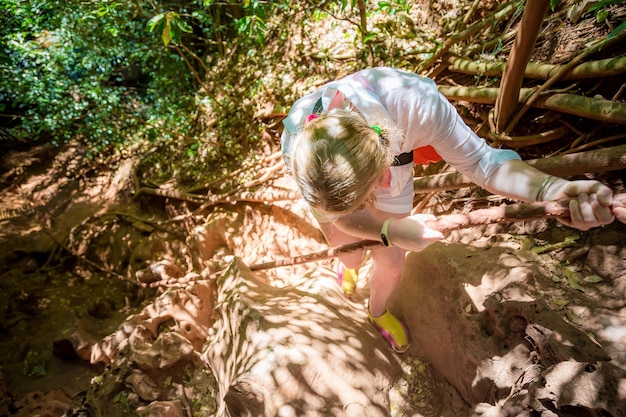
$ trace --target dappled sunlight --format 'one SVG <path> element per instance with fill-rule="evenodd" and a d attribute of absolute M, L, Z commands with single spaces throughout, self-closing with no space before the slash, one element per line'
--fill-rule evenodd
<path fill-rule="evenodd" d="M 603 338 L 603 339 L 615 342 L 626 342 L 626 321 L 623 319 L 619 319 L 613 316 L 600 316 L 597 321 L 603 325 L 597 330 L 597 335 Z"/>
<path fill-rule="evenodd" d="M 575 395 L 572 402 L 582 404 L 593 404 L 598 402 L 597 393 L 595 390 L 572 390 L 573 386 L 579 382 L 578 380 L 585 377 L 585 373 L 589 373 L 595 370 L 595 367 L 587 368 L 584 366 L 557 366 L 551 373 L 551 378 L 549 388 L 551 390 L 557 395 L 562 393 L 566 395 Z M 582 394 L 584 397 L 578 397 Z"/>
<path fill-rule="evenodd" d="M 323 283 L 331 277 L 318 272 L 303 279 L 301 285 L 278 288 L 261 283 L 240 263 L 239 267 L 231 266 L 222 284 L 216 306 L 219 313 L 217 332 L 211 337 L 202 358 L 216 376 L 225 408 L 238 409 L 234 397 L 227 394 L 237 388 L 238 402 L 246 402 L 243 398 L 253 392 L 273 392 L 265 398 L 272 403 L 264 405 L 274 410 L 291 407 L 300 415 L 314 415 L 323 410 L 343 410 L 350 404 L 359 404 L 368 410 L 379 409 L 382 417 L 387 401 L 384 386 L 379 384 L 400 373 L 399 360 L 377 335 L 369 322 L 362 306 L 346 301 L 336 284 L 332 287 Z M 239 382 L 243 376 L 247 382 L 246 392 L 242 392 Z"/>
<path fill-rule="evenodd" d="M 624 362 L 619 346 L 624 346 L 622 319 L 611 315 L 611 322 L 602 321 L 602 311 L 585 320 L 585 327 L 591 330 L 597 339 L 610 342 L 606 349 L 571 321 L 573 316 L 563 311 L 554 311 L 550 304 L 562 297 L 563 287 L 556 287 L 553 269 L 546 267 L 548 261 L 523 253 L 510 251 L 509 244 L 499 245 L 486 243 L 481 248 L 451 243 L 433 244 L 422 252 L 409 254 L 400 286 L 394 296 L 393 307 L 402 312 L 412 337 L 411 352 L 418 354 L 431 362 L 435 371 L 439 372 L 460 391 L 464 398 L 473 398 L 475 402 L 492 397 L 490 403 L 502 405 L 505 401 L 517 401 L 510 396 L 517 391 L 530 396 L 523 388 L 540 382 L 543 371 L 564 361 L 579 363 L 602 363 L 612 358 Z M 600 385 L 611 391 L 611 382 L 604 380 L 594 387 L 596 391 Z M 617 368 L 613 371 L 617 375 L 624 372 Z M 585 390 L 579 383 L 576 389 Z M 558 310 L 564 305 L 554 304 Z"/>
<path fill-rule="evenodd" d="M 543 259 L 520 251 L 518 240 L 484 237 L 471 244 L 443 241 L 418 254 L 409 253 L 401 284 L 389 308 L 408 325 L 412 345 L 406 354 L 396 355 L 368 320 L 366 306 L 371 255 L 364 256 L 356 293 L 346 298 L 337 285 L 336 260 L 332 259 L 250 273 L 248 265 L 315 252 L 327 246 L 309 213 L 287 204 L 234 206 L 228 211 L 216 208 L 203 224 L 195 226 L 190 238 L 205 270 L 199 272 L 192 263 L 176 265 L 169 241 L 164 243 L 160 237 L 147 242 L 125 224 L 133 217 L 97 216 L 73 230 L 70 248 L 112 270 L 129 260 L 128 272 L 161 249 L 161 262 L 152 262 L 146 272 L 135 276 L 140 283 L 159 286 L 158 298 L 98 343 L 78 331 L 68 338 L 81 358 L 110 366 L 101 381 L 117 380 L 116 372 L 126 375 L 128 386 L 145 398 L 179 398 L 181 388 L 192 398 L 214 399 L 223 412 L 290 416 L 355 415 L 388 416 L 389 410 L 410 409 L 421 403 L 431 416 L 441 403 L 434 375 L 446 384 L 446 401 L 459 401 L 465 410 L 469 402 L 487 397 L 505 398 L 517 380 L 527 385 L 538 363 L 551 365 L 570 358 L 604 360 L 603 349 L 581 332 L 575 333 L 563 317 L 574 318 L 563 310 L 553 316 L 541 315 L 549 307 L 538 302 L 539 295 L 557 286 L 553 277 L 545 279 Z M 625 362 L 622 320 L 592 308 L 582 316 L 573 301 L 565 308 L 578 312 L 585 330 L 592 332 L 613 359 Z M 106 182 L 94 181 L 94 192 L 82 195 L 72 194 L 75 203 L 98 198 Z M 120 391 L 99 382 L 93 387 L 113 404 Z M 549 301 L 564 298 L 562 285 Z M 557 344 L 557 356 L 548 353 Z"/>
<path fill-rule="evenodd" d="M 484 310 L 483 304 L 488 297 L 495 293 L 503 299 L 514 299 L 522 301 L 531 301 L 534 299 L 526 292 L 526 285 L 533 282 L 533 273 L 527 267 L 523 266 L 507 269 L 507 265 L 505 263 L 496 265 L 496 271 L 484 273 L 479 285 L 465 284 L 464 289 L 472 301 L 474 310 L 481 312 Z M 500 259 L 504 258 L 510 260 L 510 256 L 506 254 L 501 254 Z M 513 262 L 517 266 L 521 262 Z"/>
<path fill-rule="evenodd" d="M 626 308 L 622 308 L 617 315 L 612 311 L 601 308 L 597 308 L 590 312 L 588 317 L 581 319 L 582 326 L 589 332 L 603 345 L 614 360 L 619 364 L 626 363 L 626 329 Z"/>
<path fill-rule="evenodd" d="M 541 375 L 541 369 L 539 364 L 529 363 L 528 358 L 530 354 L 529 348 L 523 344 L 519 344 L 510 350 L 503 356 L 494 356 L 489 358 L 483 359 L 477 367 L 475 377 L 472 383 L 472 388 L 477 391 L 481 391 L 481 385 L 486 385 L 488 389 L 498 393 L 498 397 L 508 393 L 511 389 L 511 381 L 515 381 L 521 386 L 529 383 L 538 381 Z"/>

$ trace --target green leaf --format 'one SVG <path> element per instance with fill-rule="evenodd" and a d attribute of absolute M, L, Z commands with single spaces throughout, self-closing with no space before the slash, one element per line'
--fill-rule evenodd
<path fill-rule="evenodd" d="M 170 33 L 170 36 L 173 43 L 177 45 L 180 44 L 181 38 L 182 33 L 180 27 L 175 23 L 177 22 L 172 22 Z"/>
<path fill-rule="evenodd" d="M 193 28 L 178 15 L 177 14 L 173 20 L 173 21 L 180 30 L 187 33 L 193 33 Z"/>
<path fill-rule="evenodd" d="M 363 43 L 367 43 L 372 40 L 376 38 L 376 34 L 368 34 L 367 36 L 363 38 Z"/>
<path fill-rule="evenodd" d="M 572 311 L 570 309 L 566 308 L 565 311 L 567 317 L 572 323 L 576 324 L 580 324 L 580 320 L 578 316 Z"/>
<path fill-rule="evenodd" d="M 591 275 L 584 278 L 585 283 L 586 282 L 593 283 L 597 283 L 603 281 L 603 280 L 600 276 L 596 275 Z"/>
<path fill-rule="evenodd" d="M 552 297 L 552 302 L 556 305 L 560 307 L 563 307 L 569 304 L 569 300 L 565 299 L 567 298 L 558 297 L 554 297 L 553 299 Z"/>
<path fill-rule="evenodd" d="M 267 30 L 267 26 L 264 20 L 257 16 L 256 22 L 258 27 L 262 32 L 266 32 Z"/>
<path fill-rule="evenodd" d="M 114 37 L 117 37 L 119 34 L 119 29 L 115 27 L 111 27 L 106 30 Z"/>
<path fill-rule="evenodd" d="M 187 155 L 191 157 L 192 157 L 198 154 L 199 143 L 194 143 L 188 148 L 187 153 Z"/>
<path fill-rule="evenodd" d="M 596 14 L 596 22 L 599 23 L 603 23 L 609 16 L 609 11 L 605 9 L 601 9 L 603 10 L 599 10 Z"/>
<path fill-rule="evenodd" d="M 619 4 L 623 2 L 625 0 L 603 0 L 601 1 L 591 5 L 588 10 L 591 12 L 595 12 L 607 6 L 609 6 L 615 4 Z"/>
<path fill-rule="evenodd" d="M 158 24 L 162 22 L 165 16 L 164 12 L 159 14 L 153 17 L 148 21 L 147 26 L 150 32 L 153 32 L 155 28 Z"/>
<path fill-rule="evenodd" d="M 166 46 L 170 43 L 171 39 L 171 23 L 169 19 L 166 19 L 166 22 L 161 35 L 164 45 Z"/>
<path fill-rule="evenodd" d="M 573 271 L 569 268 L 565 268 L 565 271 L 569 285 L 574 289 L 583 292 L 585 292 L 584 288 L 581 286 L 579 280 L 574 271 Z"/>
<path fill-rule="evenodd" d="M 554 12 L 559 3 L 559 0 L 550 0 L 550 10 Z"/>

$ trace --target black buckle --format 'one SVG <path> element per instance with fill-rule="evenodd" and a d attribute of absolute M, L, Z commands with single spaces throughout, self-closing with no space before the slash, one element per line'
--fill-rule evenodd
<path fill-rule="evenodd" d="M 392 166 L 400 166 L 408 164 L 413 162 L 413 151 L 409 151 L 411 152 L 406 152 L 396 156 L 394 156 L 394 160 Z"/>

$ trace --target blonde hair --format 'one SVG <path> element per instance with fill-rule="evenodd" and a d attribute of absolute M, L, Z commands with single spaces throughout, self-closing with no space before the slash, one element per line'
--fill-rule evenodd
<path fill-rule="evenodd" d="M 310 121 L 296 137 L 291 152 L 292 172 L 305 201 L 314 209 L 337 215 L 345 214 L 360 208 L 373 201 L 372 191 L 380 180 L 385 166 L 390 166 L 393 159 L 388 150 L 388 142 L 369 126 L 364 118 L 357 113 L 347 110 L 334 110 Z"/>

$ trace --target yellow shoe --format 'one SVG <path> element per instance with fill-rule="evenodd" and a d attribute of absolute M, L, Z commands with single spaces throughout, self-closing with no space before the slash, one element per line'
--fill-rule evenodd
<path fill-rule="evenodd" d="M 358 278 L 358 269 L 352 269 L 344 267 L 343 263 L 340 263 L 338 273 L 338 283 L 344 293 L 348 295 L 352 295 L 355 291 Z"/>
<path fill-rule="evenodd" d="M 408 330 L 405 325 L 387 310 L 386 310 L 384 314 L 378 317 L 372 317 L 368 308 L 368 315 L 370 320 L 397 353 L 403 353 L 409 348 L 409 339 Z"/>

